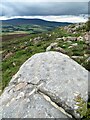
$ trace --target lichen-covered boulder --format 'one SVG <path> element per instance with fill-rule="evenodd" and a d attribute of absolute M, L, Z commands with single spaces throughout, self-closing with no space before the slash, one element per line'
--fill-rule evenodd
<path fill-rule="evenodd" d="M 50 52 L 40 53 L 36 54 L 30 58 L 21 66 L 19 70 L 16 74 L 11 80 L 9 84 L 6 88 L 1 96 L 0 101 L 0 107 L 1 117 L 6 118 L 68 118 L 74 117 L 76 118 L 81 117 L 79 113 L 77 112 L 78 108 L 76 99 L 80 98 L 84 100 L 83 101 L 87 102 L 88 98 L 88 71 L 76 62 L 66 55 L 58 52 L 54 52 L 52 51 Z"/>

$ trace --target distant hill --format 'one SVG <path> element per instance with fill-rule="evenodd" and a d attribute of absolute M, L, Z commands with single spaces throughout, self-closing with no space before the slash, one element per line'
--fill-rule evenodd
<path fill-rule="evenodd" d="M 19 25 L 30 24 L 36 25 L 49 26 L 55 27 L 60 26 L 65 26 L 70 24 L 72 23 L 64 22 L 56 22 L 48 21 L 40 19 L 30 19 L 18 18 L 14 18 L 16 19 L 2 20 L 2 24 L 16 25 Z"/>

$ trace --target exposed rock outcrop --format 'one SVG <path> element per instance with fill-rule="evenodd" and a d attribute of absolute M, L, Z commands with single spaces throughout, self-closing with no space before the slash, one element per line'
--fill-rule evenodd
<path fill-rule="evenodd" d="M 2 110 L 2 117 L 5 118 L 65 118 L 70 119 L 68 118 L 73 117 L 77 118 L 81 116 L 77 113 L 77 111 L 78 107 L 76 103 L 75 98 L 79 96 L 80 97 L 86 102 L 87 102 L 88 98 L 88 71 L 73 60 L 69 57 L 68 56 L 58 52 L 44 52 L 46 53 L 42 53 L 36 54 L 29 59 L 22 65 L 17 73 L 12 79 L 8 87 L 6 87 L 0 99 L 0 106 Z"/>

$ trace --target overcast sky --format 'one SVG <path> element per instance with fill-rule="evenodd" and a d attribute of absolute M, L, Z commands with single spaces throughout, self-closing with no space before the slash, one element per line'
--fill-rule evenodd
<path fill-rule="evenodd" d="M 20 16 L 53 16 L 68 15 L 76 15 L 74 16 L 78 15 L 83 14 L 88 14 L 88 0 L 73 0 L 73 2 L 68 2 L 71 0 L 2 0 L 1 4 L 0 5 L 0 17 L 4 16 L 5 17 Z M 76 2 L 77 1 L 79 2 Z"/>
<path fill-rule="evenodd" d="M 0 8 L 1 10 L 2 8 L 2 13 L 0 9 L 0 17 L 1 16 L 25 16 L 40 15 L 46 16 L 47 15 L 73 15 L 84 14 L 88 13 L 88 3 L 84 2 L 44 2 L 45 1 L 43 0 L 43 2 L 36 2 L 34 1 L 36 0 L 32 0 L 35 2 L 18 2 L 16 2 L 20 0 L 11 0 L 14 2 L 10 2 L 10 0 L 4 0 L 7 2 L 2 1 L 1 4 Z M 30 1 L 28 0 L 21 0 L 24 1 Z M 38 0 L 36 1 L 41 1 L 42 0 Z"/>

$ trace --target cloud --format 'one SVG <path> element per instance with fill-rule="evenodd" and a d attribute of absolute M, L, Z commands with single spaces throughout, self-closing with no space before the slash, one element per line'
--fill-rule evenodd
<path fill-rule="evenodd" d="M 80 15 L 81 16 L 76 16 L 72 15 L 74 16 L 70 15 L 62 15 L 60 16 L 18 16 L 10 17 L 6 17 L 4 16 L 0 17 L 0 20 L 4 20 L 16 18 L 23 18 L 28 19 L 28 18 L 32 19 L 33 18 L 37 18 L 49 21 L 63 22 L 70 22 L 75 23 L 86 22 L 88 19 L 87 14 L 86 16 Z"/>
<path fill-rule="evenodd" d="M 6 2 L 2 2 L 2 4 L 0 8 L 0 16 L 8 16 L 6 17 L 15 16 L 37 16 L 35 15 L 42 16 L 46 16 L 50 15 L 54 16 L 57 15 L 55 16 L 62 15 L 75 15 L 84 14 L 88 13 L 88 3 L 84 2 L 66 2 L 68 3 L 64 2 L 45 2 L 46 1 L 44 0 L 44 2 L 39 2 L 41 0 L 32 0 L 35 2 L 23 2 L 24 1 L 28 1 L 26 0 L 22 0 L 22 1 L 21 3 L 20 0 L 18 0 L 20 2 L 17 2 L 18 1 L 16 0 L 13 1 L 17 1 L 16 2 L 10 2 L 10 0 L 6 0 Z"/>

